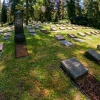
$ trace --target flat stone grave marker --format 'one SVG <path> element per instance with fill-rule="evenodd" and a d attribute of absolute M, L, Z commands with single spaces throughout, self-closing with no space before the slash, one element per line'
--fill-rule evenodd
<path fill-rule="evenodd" d="M 54 35 L 54 37 L 55 39 L 60 41 L 61 40 L 65 40 L 65 39 L 61 34 L 58 34 Z"/>
<path fill-rule="evenodd" d="M 40 28 L 39 25 L 36 25 L 35 28 L 38 29 Z"/>
<path fill-rule="evenodd" d="M 85 32 L 85 34 L 90 36 L 93 35 L 89 32 Z"/>
<path fill-rule="evenodd" d="M 61 61 L 61 65 L 60 66 L 65 72 L 66 73 L 70 76 L 70 78 L 74 79 L 75 80 L 76 80 L 87 73 L 88 73 L 88 69 L 79 61 L 74 57 L 66 60 Z"/>
<path fill-rule="evenodd" d="M 77 36 L 73 34 L 68 34 L 66 35 L 70 38 L 77 38 Z"/>
<path fill-rule="evenodd" d="M 93 31 L 98 34 L 100 33 L 99 31 L 98 31 Z"/>
<path fill-rule="evenodd" d="M 36 34 L 35 30 L 31 29 L 28 30 L 31 35 L 36 35 Z"/>
<path fill-rule="evenodd" d="M 78 38 L 72 38 L 76 41 L 81 42 L 86 42 L 82 39 Z"/>
<path fill-rule="evenodd" d="M 73 27 L 73 29 L 77 30 L 78 28 L 77 27 Z"/>
<path fill-rule="evenodd" d="M 77 34 L 83 37 L 84 37 L 86 36 L 87 35 L 81 32 L 78 32 Z"/>
<path fill-rule="evenodd" d="M 98 44 L 97 47 L 98 50 L 100 50 L 100 44 Z"/>
<path fill-rule="evenodd" d="M 3 35 L 5 36 L 10 36 L 11 34 L 11 32 L 8 32 Z"/>
<path fill-rule="evenodd" d="M 67 26 L 63 24 L 62 27 L 66 27 Z"/>
<path fill-rule="evenodd" d="M 72 30 L 72 28 L 71 27 L 67 27 L 68 30 Z"/>
<path fill-rule="evenodd" d="M 96 35 L 97 35 L 97 33 L 93 31 L 90 31 L 91 34 Z"/>
<path fill-rule="evenodd" d="M 62 40 L 60 41 L 63 45 L 68 46 L 72 46 L 74 45 L 70 42 L 66 40 Z"/>
<path fill-rule="evenodd" d="M 60 30 L 65 30 L 65 28 L 63 27 L 59 27 Z"/>
<path fill-rule="evenodd" d="M 52 27 L 49 29 L 52 31 L 57 31 L 56 28 Z"/>
<path fill-rule="evenodd" d="M 62 25 L 56 24 L 57 27 L 60 27 Z"/>
<path fill-rule="evenodd" d="M 86 50 L 85 56 L 86 54 L 86 57 L 90 58 L 92 60 L 97 61 L 95 62 L 100 63 L 100 54 L 94 50 L 92 49 L 87 51 Z"/>
<path fill-rule="evenodd" d="M 4 33 L 3 32 L 3 30 L 0 30 L 0 34 Z"/>
<path fill-rule="evenodd" d="M 40 29 L 40 31 L 46 34 L 50 34 L 50 32 L 45 29 Z"/>

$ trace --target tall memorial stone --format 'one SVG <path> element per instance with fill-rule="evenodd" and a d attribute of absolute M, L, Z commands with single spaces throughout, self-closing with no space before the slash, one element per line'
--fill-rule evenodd
<path fill-rule="evenodd" d="M 14 22 L 15 26 L 15 34 L 14 39 L 15 43 L 25 43 L 25 37 L 23 27 L 23 15 L 21 11 L 17 11 L 16 13 L 15 11 L 15 24 Z"/>

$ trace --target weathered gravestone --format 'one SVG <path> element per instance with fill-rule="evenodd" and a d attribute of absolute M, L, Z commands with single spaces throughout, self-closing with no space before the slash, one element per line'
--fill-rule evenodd
<path fill-rule="evenodd" d="M 89 32 L 85 32 L 85 34 L 90 36 L 93 35 Z"/>
<path fill-rule="evenodd" d="M 86 50 L 85 56 L 92 60 L 93 60 L 100 64 L 100 54 L 94 50 L 88 50 L 87 52 Z"/>
<path fill-rule="evenodd" d="M 62 40 L 60 41 L 63 45 L 68 46 L 72 46 L 74 45 L 70 42 L 66 40 Z"/>
<path fill-rule="evenodd" d="M 90 31 L 91 34 L 96 35 L 98 34 L 94 31 Z"/>
<path fill-rule="evenodd" d="M 68 34 L 66 35 L 70 38 L 77 38 L 77 36 L 73 34 Z"/>
<path fill-rule="evenodd" d="M 97 47 L 98 50 L 100 50 L 100 44 L 98 44 Z"/>
<path fill-rule="evenodd" d="M 78 32 L 77 34 L 83 37 L 84 37 L 86 36 L 87 35 L 81 32 Z"/>
<path fill-rule="evenodd" d="M 15 43 L 25 43 L 25 37 L 23 27 L 23 19 L 22 12 L 21 11 L 17 11 L 16 13 L 15 11 L 15 24 L 14 22 L 15 26 L 15 34 L 14 39 Z"/>
<path fill-rule="evenodd" d="M 78 38 L 72 38 L 76 41 L 81 42 L 86 42 L 82 39 Z"/>
<path fill-rule="evenodd" d="M 50 32 L 45 29 L 41 28 L 43 29 L 40 29 L 40 31 L 46 34 L 50 34 Z"/>
<path fill-rule="evenodd" d="M 61 34 L 58 34 L 54 35 L 54 37 L 55 39 L 60 41 L 61 40 L 65 40 L 65 39 Z"/>
<path fill-rule="evenodd" d="M 61 61 L 61 65 L 59 66 L 65 71 L 63 72 L 67 73 L 70 77 L 71 78 L 75 80 L 79 78 L 87 73 L 88 73 L 88 69 L 84 67 L 84 65 L 74 57 L 66 60 Z"/>

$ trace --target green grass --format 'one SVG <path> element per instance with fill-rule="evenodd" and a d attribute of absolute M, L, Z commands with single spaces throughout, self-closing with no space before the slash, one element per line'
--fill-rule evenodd
<path fill-rule="evenodd" d="M 68 38 L 67 35 L 68 33 L 72 33 L 76 34 L 78 32 L 84 32 L 88 31 L 97 30 L 98 29 L 91 29 L 93 28 L 87 29 L 83 29 L 79 26 L 78 30 L 72 30 L 62 31 L 56 32 L 56 33 L 51 31 L 51 34 L 47 35 L 48 34 L 44 34 L 38 30 L 35 31 L 37 31 L 37 35 L 35 36 L 31 36 L 27 31 L 24 27 L 24 29 L 26 37 L 26 45 L 28 49 L 29 54 L 30 55 L 25 58 L 23 58 L 15 59 L 15 52 L 14 35 L 14 31 L 8 41 L 3 41 L 2 39 L 3 35 L 0 35 L 0 42 L 4 42 L 4 49 L 1 57 L 0 58 L 0 96 L 3 95 L 5 96 L 5 100 L 87 100 L 86 96 L 83 95 L 72 83 L 69 78 L 65 76 L 63 72 L 60 68 L 60 64 L 61 60 L 64 60 L 68 58 L 75 57 L 79 60 L 89 69 L 89 73 L 93 75 L 97 79 L 100 81 L 100 66 L 94 62 L 87 59 L 84 55 L 85 51 L 89 49 L 94 49 L 98 52 L 100 53 L 100 51 L 96 49 L 98 43 L 99 45 L 100 41 L 100 36 L 99 34 L 97 38 L 95 35 L 91 36 L 86 36 L 88 37 L 84 40 L 87 42 L 83 43 L 78 43 L 73 40 Z M 61 33 L 66 39 L 74 43 L 74 47 L 68 47 L 68 48 L 60 44 L 58 41 L 54 40 L 54 35 L 58 33 Z M 47 29 L 49 29 L 49 26 L 43 26 Z"/>

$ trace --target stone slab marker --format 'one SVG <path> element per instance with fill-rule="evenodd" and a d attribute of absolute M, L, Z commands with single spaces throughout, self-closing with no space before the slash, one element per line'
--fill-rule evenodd
<path fill-rule="evenodd" d="M 70 42 L 66 40 L 62 40 L 60 41 L 63 45 L 68 46 L 72 46 L 74 45 Z"/>
<path fill-rule="evenodd" d="M 65 39 L 61 34 L 58 34 L 54 35 L 54 37 L 55 39 L 60 41 L 61 40 L 65 40 Z"/>
<path fill-rule="evenodd" d="M 66 60 L 61 61 L 61 65 L 60 66 L 65 72 L 66 73 L 73 79 L 75 80 L 79 78 L 87 73 L 88 73 L 88 69 L 84 67 L 84 65 L 74 57 Z"/>
<path fill-rule="evenodd" d="M 87 52 L 85 53 L 86 57 L 88 57 L 90 59 L 95 61 L 100 64 L 100 54 L 94 50 L 90 49 L 92 50 L 85 51 Z"/>
<path fill-rule="evenodd" d="M 14 22 L 15 26 L 15 34 L 14 39 L 15 43 L 24 43 L 25 41 L 25 37 L 23 27 L 23 16 L 21 11 L 17 11 L 16 13 L 15 11 L 15 24 Z"/>

